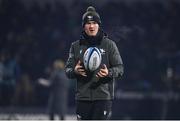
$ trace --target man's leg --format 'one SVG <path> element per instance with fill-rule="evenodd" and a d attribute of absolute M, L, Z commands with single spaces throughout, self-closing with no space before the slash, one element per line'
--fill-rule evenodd
<path fill-rule="evenodd" d="M 93 114 L 92 119 L 95 120 L 107 120 L 111 118 L 112 112 L 112 101 L 107 101 L 103 100 L 105 101 L 101 100 L 103 101 L 94 101 L 93 110 Z"/>
<path fill-rule="evenodd" d="M 91 119 L 92 115 L 92 102 L 88 101 L 77 101 L 77 108 L 76 112 L 77 116 L 77 120 L 91 120 L 92 118 Z"/>
<path fill-rule="evenodd" d="M 49 115 L 49 119 L 52 120 L 54 120 L 55 114 L 51 112 Z"/>

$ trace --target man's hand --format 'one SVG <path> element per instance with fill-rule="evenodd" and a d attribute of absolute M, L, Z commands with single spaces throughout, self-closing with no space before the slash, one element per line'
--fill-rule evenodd
<path fill-rule="evenodd" d="M 97 74 L 96 77 L 106 77 L 107 76 L 109 72 L 105 64 L 103 64 L 103 66 Z"/>
<path fill-rule="evenodd" d="M 82 62 L 81 63 L 80 59 L 76 65 L 74 70 L 76 74 L 83 76 L 87 77 L 85 76 L 87 76 L 86 72 L 84 68 L 81 64 Z"/>

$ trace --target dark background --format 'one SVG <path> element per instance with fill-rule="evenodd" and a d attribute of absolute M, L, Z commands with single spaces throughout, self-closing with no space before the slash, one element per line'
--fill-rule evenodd
<path fill-rule="evenodd" d="M 79 38 L 82 30 L 81 23 L 82 15 L 86 10 L 89 5 L 93 5 L 101 16 L 103 29 L 108 35 L 112 39 L 116 42 L 123 60 L 125 68 L 125 72 L 122 80 L 116 80 L 116 86 L 115 101 L 113 109 L 113 119 L 180 119 L 180 58 L 180 36 L 179 32 L 180 24 L 180 2 L 176 0 L 101 0 L 94 1 L 90 0 L 28 0 L 0 0 L 0 87 L 0 106 L 3 110 L 9 107 L 14 107 L 15 111 L 22 109 L 27 109 L 31 108 L 33 113 L 36 109 L 45 109 L 47 105 L 47 100 L 49 92 L 48 88 L 44 87 L 36 82 L 40 78 L 48 78 L 49 69 L 54 61 L 60 58 L 66 61 L 71 43 Z M 75 102 L 74 99 L 75 81 L 71 79 L 69 87 L 69 101 L 68 103 L 69 113 L 74 113 Z M 3 74 L 2 67 L 7 68 Z"/>

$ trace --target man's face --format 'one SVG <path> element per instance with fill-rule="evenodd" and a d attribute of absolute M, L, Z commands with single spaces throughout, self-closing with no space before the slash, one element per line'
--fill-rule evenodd
<path fill-rule="evenodd" d="M 90 21 L 86 23 L 84 27 L 84 29 L 87 35 L 92 36 L 96 36 L 96 35 L 98 32 L 99 28 L 99 24 L 97 22 L 93 21 Z"/>

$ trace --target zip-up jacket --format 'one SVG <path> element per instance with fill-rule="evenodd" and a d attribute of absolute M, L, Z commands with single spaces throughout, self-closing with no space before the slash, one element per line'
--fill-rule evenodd
<path fill-rule="evenodd" d="M 84 38 L 76 41 L 72 43 L 70 48 L 68 60 L 67 59 L 65 70 L 67 76 L 71 79 L 75 79 L 77 80 L 76 87 L 76 100 L 86 100 L 90 101 L 97 100 L 112 100 L 114 97 L 114 82 L 115 80 L 119 80 L 120 78 L 123 74 L 124 69 L 123 68 L 123 63 L 118 49 L 114 41 L 110 40 L 108 37 L 103 34 L 102 38 L 101 39 L 98 44 L 94 44 L 90 43 Z M 101 64 L 106 64 L 107 67 L 109 72 L 107 77 L 99 78 L 96 77 L 96 75 L 99 70 L 99 69 L 93 72 L 87 72 L 87 77 L 82 76 L 75 73 L 74 69 L 76 65 L 79 60 L 83 63 L 83 55 L 87 48 L 94 46 L 95 46 L 100 49 L 101 54 L 102 56 L 102 60 Z M 101 68 L 101 67 L 102 66 L 98 67 Z"/>

